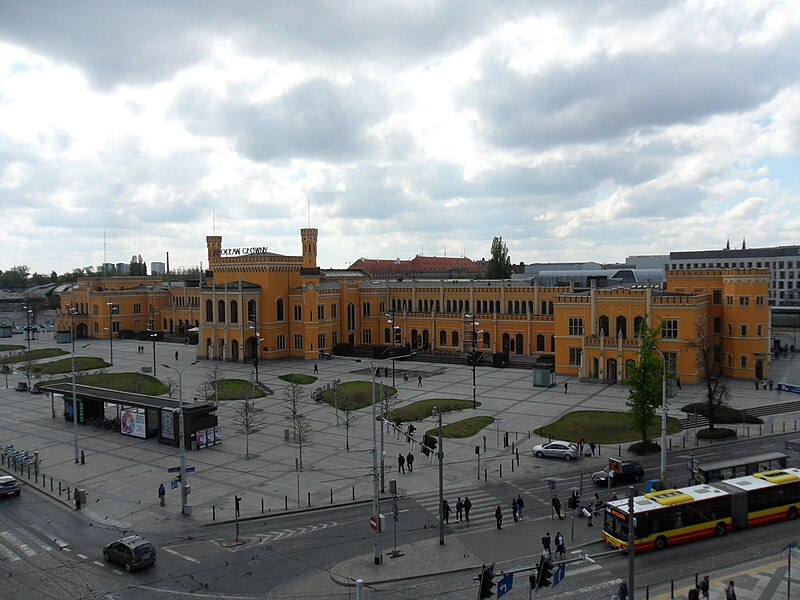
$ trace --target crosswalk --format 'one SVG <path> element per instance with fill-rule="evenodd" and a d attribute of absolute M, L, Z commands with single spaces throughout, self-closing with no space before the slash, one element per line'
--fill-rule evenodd
<path fill-rule="evenodd" d="M 450 507 L 449 525 L 451 529 L 471 527 L 496 526 L 495 513 L 497 506 L 500 505 L 504 515 L 504 521 L 511 519 L 510 508 L 510 503 L 502 503 L 494 496 L 483 490 L 475 489 L 464 493 L 450 492 L 444 495 Z M 431 527 L 438 522 L 439 500 L 438 490 L 424 493 L 409 496 L 431 514 Z M 460 522 L 456 520 L 456 505 L 459 495 L 463 501 L 468 497 L 472 504 L 469 516 L 469 524 L 465 518 Z"/>
<path fill-rule="evenodd" d="M 57 549 L 48 542 L 34 535 L 29 531 L 19 528 L 6 528 L 0 532 L 0 556 L 4 561 L 11 562 L 16 562 L 24 558 L 32 558 L 44 553 L 52 552 Z"/>

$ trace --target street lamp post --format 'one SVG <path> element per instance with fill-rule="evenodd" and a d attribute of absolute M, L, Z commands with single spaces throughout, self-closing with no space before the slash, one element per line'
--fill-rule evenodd
<path fill-rule="evenodd" d="M 663 487 L 666 483 L 666 469 L 667 421 L 666 385 L 666 358 L 663 352 L 658 348 L 654 346 L 653 349 L 661 355 L 662 361 L 662 413 L 661 436 L 660 469 L 660 479 Z"/>
<path fill-rule="evenodd" d="M 471 321 L 472 330 L 471 333 L 471 354 L 472 376 L 473 409 L 477 409 L 476 390 L 476 354 L 477 338 L 476 340 L 477 333 L 475 328 L 477 324 L 475 320 L 475 313 L 470 314 L 465 314 L 465 318 Z"/>
<path fill-rule="evenodd" d="M 113 367 L 113 329 L 112 322 L 113 302 L 108 302 L 106 303 L 109 308 L 109 325 L 108 329 L 109 333 L 110 353 L 110 363 Z"/>
<path fill-rule="evenodd" d="M 182 390 L 182 371 L 186 368 L 195 365 L 199 361 L 195 361 L 180 369 L 166 364 L 162 364 L 163 367 L 174 370 L 178 373 L 179 381 L 179 438 L 180 460 L 181 488 L 181 513 L 187 516 L 187 498 L 189 491 L 189 487 L 186 478 L 185 434 L 184 429 L 183 397 Z"/>
<path fill-rule="evenodd" d="M 395 387 L 395 331 L 401 329 L 395 325 L 395 315 L 396 311 L 393 307 L 389 313 L 385 313 L 385 317 L 386 316 L 391 318 L 387 321 L 390 325 L 391 342 L 392 354 L 392 386 Z"/>
<path fill-rule="evenodd" d="M 258 368 L 260 349 L 260 340 L 261 336 L 257 328 L 258 323 L 255 321 L 248 321 L 250 329 L 252 329 L 254 333 L 255 339 L 255 351 L 252 357 L 254 365 L 255 371 L 256 382 L 259 383 L 259 373 Z"/>
<path fill-rule="evenodd" d="M 27 383 L 27 387 L 30 392 L 31 387 L 31 383 L 30 381 L 32 365 L 31 358 L 31 321 L 31 315 L 32 311 L 26 306 L 22 306 L 26 311 L 26 330 L 27 348 L 28 356 L 27 358 L 28 362 L 26 371 Z"/>
<path fill-rule="evenodd" d="M 153 374 L 154 378 L 157 374 L 156 367 L 156 341 L 158 336 L 155 332 L 151 332 L 149 335 L 150 339 L 151 337 L 153 352 Z"/>
<path fill-rule="evenodd" d="M 71 318 L 71 344 L 72 348 L 71 357 L 71 376 L 73 419 L 73 434 L 74 442 L 75 464 L 79 464 L 78 429 L 78 414 L 77 407 L 76 384 L 75 346 L 75 319 L 76 309 L 74 305 L 70 305 L 69 310 Z"/>

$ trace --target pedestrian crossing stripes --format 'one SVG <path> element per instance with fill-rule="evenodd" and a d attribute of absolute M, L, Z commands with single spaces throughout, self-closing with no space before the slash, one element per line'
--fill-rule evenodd
<path fill-rule="evenodd" d="M 462 501 L 468 496 L 472 504 L 469 516 L 469 526 L 490 524 L 495 526 L 495 511 L 499 503 L 506 518 L 510 518 L 510 506 L 502 505 L 493 495 L 481 490 L 476 490 L 467 494 L 459 493 Z M 429 512 L 434 519 L 438 519 L 439 503 L 439 493 L 435 491 L 409 497 Z M 466 515 L 461 522 L 457 521 L 456 506 L 458 496 L 448 492 L 444 497 L 450 507 L 449 524 L 450 528 L 461 527 L 467 527 Z"/>
<path fill-rule="evenodd" d="M 0 556 L 11 562 L 15 562 L 23 558 L 30 558 L 36 556 L 41 552 L 49 552 L 54 550 L 53 546 L 22 529 L 6 530 L 0 531 Z"/>

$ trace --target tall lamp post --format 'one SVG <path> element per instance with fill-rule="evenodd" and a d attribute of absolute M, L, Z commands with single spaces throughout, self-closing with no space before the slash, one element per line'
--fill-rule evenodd
<path fill-rule="evenodd" d="M 157 374 L 156 369 L 156 342 L 158 335 L 154 332 L 150 332 L 149 336 L 152 342 L 153 356 L 153 374 L 154 378 Z"/>
<path fill-rule="evenodd" d="M 473 409 L 477 409 L 476 390 L 476 369 L 477 333 L 475 327 L 479 324 L 475 320 L 475 313 L 470 314 L 465 314 L 465 318 L 471 323 L 471 352 L 472 378 Z"/>
<path fill-rule="evenodd" d="M 27 381 L 27 385 L 29 392 L 31 388 L 30 380 L 32 365 L 30 352 L 31 354 L 31 337 L 32 333 L 31 328 L 31 316 L 32 312 L 27 306 L 23 306 L 26 312 L 26 332 L 27 346 L 28 358 L 27 356 L 28 363 L 26 371 Z"/>
<path fill-rule="evenodd" d="M 667 421 L 666 385 L 666 358 L 663 352 L 655 346 L 652 348 L 661 355 L 662 361 L 662 415 L 660 465 L 660 479 L 663 487 L 666 483 L 666 469 Z"/>
<path fill-rule="evenodd" d="M 257 329 L 258 323 L 252 320 L 248 321 L 249 327 L 254 332 L 255 342 L 255 351 L 252 357 L 254 365 L 255 371 L 256 382 L 259 383 L 259 375 L 258 368 L 260 349 L 260 340 L 261 336 Z"/>
<path fill-rule="evenodd" d="M 186 368 L 195 365 L 199 361 L 195 361 L 180 369 L 166 364 L 162 364 L 163 367 L 174 370 L 178 373 L 179 381 L 179 438 L 180 460 L 181 488 L 181 512 L 184 516 L 191 513 L 187 510 L 187 498 L 189 491 L 189 487 L 186 478 L 185 436 L 184 431 L 183 397 L 182 390 L 182 371 Z"/>
<path fill-rule="evenodd" d="M 112 322 L 113 302 L 106 302 L 109 312 L 108 317 L 109 315 L 109 325 L 108 329 L 109 333 L 110 353 L 110 363 L 113 367 L 113 329 Z"/>
<path fill-rule="evenodd" d="M 73 419 L 73 434 L 74 442 L 75 464 L 79 464 L 78 429 L 78 414 L 77 407 L 76 384 L 75 346 L 75 315 L 77 311 L 75 305 L 70 305 L 68 309 L 71 319 L 71 345 L 72 349 L 71 354 L 71 376 Z"/>
<path fill-rule="evenodd" d="M 395 387 L 395 351 L 396 331 L 400 330 L 400 327 L 395 324 L 395 315 L 396 311 L 393 307 L 392 310 L 384 314 L 389 318 L 388 322 L 390 324 L 391 338 L 392 360 L 392 386 Z"/>

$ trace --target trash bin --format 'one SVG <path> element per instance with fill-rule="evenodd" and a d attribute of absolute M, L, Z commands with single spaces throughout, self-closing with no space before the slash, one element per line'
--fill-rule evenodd
<path fill-rule="evenodd" d="M 390 479 L 389 484 L 389 489 L 391 494 L 393 495 L 397 495 L 397 483 L 395 479 Z"/>
<path fill-rule="evenodd" d="M 191 516 L 192 514 L 192 506 L 190 505 L 185 505 L 184 507 L 184 511 L 183 511 L 186 516 Z"/>
<path fill-rule="evenodd" d="M 79 488 L 78 492 L 79 494 L 81 506 L 86 504 L 86 490 L 82 488 Z"/>

